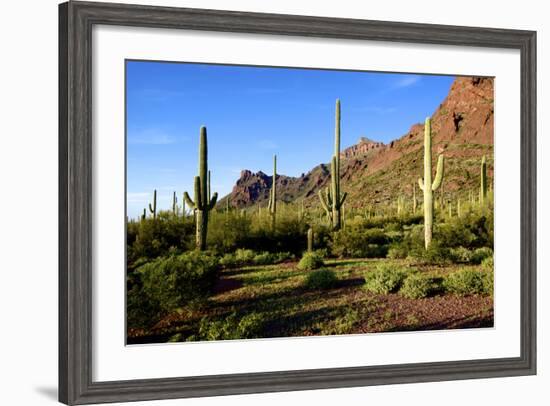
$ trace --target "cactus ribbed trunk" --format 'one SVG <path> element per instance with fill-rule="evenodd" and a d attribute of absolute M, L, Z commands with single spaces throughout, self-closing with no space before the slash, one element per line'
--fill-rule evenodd
<path fill-rule="evenodd" d="M 431 142 L 431 122 L 429 118 L 426 117 L 424 133 L 424 179 L 420 178 L 418 182 L 420 188 L 423 192 L 424 200 L 424 226 L 425 248 L 427 250 L 432 241 L 433 221 L 433 212 L 434 206 L 433 195 L 433 191 L 437 190 L 440 186 L 443 178 L 443 162 L 444 158 L 441 154 L 438 158 L 437 168 L 435 178 L 432 183 L 432 165 Z"/>
<path fill-rule="evenodd" d="M 416 214 L 417 208 L 416 190 L 416 184 L 414 183 L 412 184 L 413 192 L 413 206 L 412 211 L 413 209 L 413 215 Z"/>
<path fill-rule="evenodd" d="M 215 192 L 211 199 L 208 197 L 210 187 L 207 155 L 207 132 L 205 127 L 201 127 L 200 131 L 199 152 L 199 167 L 198 169 L 199 175 L 194 177 L 194 202 L 189 196 L 187 192 L 184 193 L 184 199 L 190 207 L 195 212 L 196 241 L 196 246 L 198 250 L 206 250 L 206 245 L 209 213 L 215 206 L 218 194 Z"/>
<path fill-rule="evenodd" d="M 486 202 L 487 196 L 487 170 L 486 157 L 484 156 L 483 155 L 481 163 L 480 184 L 480 196 L 479 198 L 480 206 L 484 206 Z"/>
<path fill-rule="evenodd" d="M 313 249 L 314 234 L 312 228 L 309 228 L 307 234 L 307 251 L 312 253 Z"/>
<path fill-rule="evenodd" d="M 341 209 L 347 195 L 346 193 L 341 194 L 340 187 L 340 128 L 341 124 L 340 105 L 340 100 L 336 99 L 335 118 L 335 136 L 334 153 L 331 162 L 331 183 L 329 188 L 323 193 L 323 191 L 319 191 L 319 198 L 322 206 L 326 213 L 329 220 L 332 224 L 333 230 L 339 230 L 341 227 Z"/>
<path fill-rule="evenodd" d="M 176 215 L 177 213 L 177 198 L 175 190 L 173 193 L 172 210 L 173 214 Z"/>
<path fill-rule="evenodd" d="M 268 208 L 271 216 L 271 226 L 274 231 L 276 227 L 277 203 L 276 201 L 277 197 L 276 179 L 277 173 L 277 157 L 275 154 L 273 157 L 273 169 L 272 186 L 270 191 L 270 195 L 268 204 Z"/>

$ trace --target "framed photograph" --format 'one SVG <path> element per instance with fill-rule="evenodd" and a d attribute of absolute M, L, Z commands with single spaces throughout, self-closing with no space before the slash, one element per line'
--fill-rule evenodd
<path fill-rule="evenodd" d="M 59 94 L 59 400 L 68 405 L 525 375 L 536 374 L 536 32 L 527 31 L 70 1 L 59 6 Z"/>

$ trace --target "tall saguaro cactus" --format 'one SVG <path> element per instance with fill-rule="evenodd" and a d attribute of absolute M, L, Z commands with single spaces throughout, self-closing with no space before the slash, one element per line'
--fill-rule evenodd
<path fill-rule="evenodd" d="M 211 199 L 208 198 L 208 191 L 210 187 L 208 177 L 207 144 L 207 134 L 206 127 L 202 126 L 200 130 L 199 153 L 199 164 L 198 169 L 199 175 L 194 177 L 194 200 L 192 200 L 187 192 L 184 193 L 184 198 L 191 209 L 195 211 L 196 227 L 196 246 L 198 250 L 206 250 L 206 244 L 208 221 L 209 212 L 214 208 L 217 200 L 218 194 L 214 193 Z"/>
<path fill-rule="evenodd" d="M 437 164 L 437 168 L 435 178 L 432 183 L 432 165 L 431 142 L 431 122 L 430 118 L 426 118 L 425 122 L 424 137 L 424 179 L 419 178 L 418 182 L 420 188 L 423 192 L 424 200 L 424 213 L 425 249 L 428 249 L 432 239 L 433 219 L 433 210 L 434 206 L 433 197 L 433 192 L 439 188 L 443 180 L 444 164 L 444 157 L 439 155 Z"/>
<path fill-rule="evenodd" d="M 487 198 L 487 169 L 486 158 L 487 157 L 483 156 L 481 162 L 480 184 L 480 195 L 479 200 L 481 208 L 482 207 L 484 206 Z"/>
<path fill-rule="evenodd" d="M 273 172 L 272 185 L 271 189 L 268 203 L 268 207 L 271 217 L 272 224 L 272 228 L 275 229 L 276 225 L 276 218 L 277 206 L 276 199 L 277 195 L 276 188 L 277 161 L 277 156 L 275 154 L 273 157 Z"/>
<path fill-rule="evenodd" d="M 319 198 L 322 206 L 325 211 L 334 230 L 339 230 L 341 227 L 341 209 L 347 195 L 347 193 L 340 194 L 340 129 L 341 125 L 340 104 L 340 100 L 336 99 L 335 120 L 335 135 L 334 154 L 331 161 L 331 183 L 330 188 L 327 187 L 325 191 L 319 191 Z"/>
<path fill-rule="evenodd" d="M 153 204 L 152 206 L 150 202 L 148 206 L 150 211 L 153 215 L 153 218 L 156 219 L 157 207 L 157 192 L 155 188 L 153 198 Z"/>
<path fill-rule="evenodd" d="M 173 193 L 172 206 L 172 211 L 174 215 L 177 215 L 177 208 L 178 210 L 177 203 L 177 198 L 175 190 Z"/>

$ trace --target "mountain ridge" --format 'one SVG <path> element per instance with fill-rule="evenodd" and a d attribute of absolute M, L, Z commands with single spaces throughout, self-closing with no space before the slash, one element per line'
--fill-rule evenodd
<path fill-rule="evenodd" d="M 448 198 L 461 196 L 474 187 L 481 156 L 488 155 L 489 175 L 492 177 L 494 116 L 493 97 L 493 78 L 457 77 L 451 86 L 448 94 L 432 115 L 432 152 L 434 163 L 439 152 L 446 156 L 446 174 L 442 193 Z M 357 143 L 341 150 L 341 188 L 349 193 L 348 204 L 353 207 L 365 207 L 372 204 L 387 203 L 399 196 L 412 194 L 417 178 L 422 175 L 423 136 L 424 124 L 414 123 L 404 135 L 386 144 L 361 136 Z M 303 200 L 306 207 L 318 207 L 317 191 L 327 186 L 330 179 L 330 166 L 326 163 L 321 163 L 299 177 L 277 175 L 278 200 L 288 203 Z M 255 172 L 245 169 L 241 173 L 230 194 L 221 198 L 219 204 L 224 206 L 229 197 L 231 207 L 246 208 L 259 204 L 265 207 L 269 198 L 269 191 L 272 185 L 272 176 L 259 171 Z M 345 121 L 345 110 L 341 114 Z M 420 195 L 417 186 L 416 195 Z"/>

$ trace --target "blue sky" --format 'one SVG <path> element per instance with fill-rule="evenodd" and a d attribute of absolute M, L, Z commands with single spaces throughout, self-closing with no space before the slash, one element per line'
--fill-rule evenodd
<path fill-rule="evenodd" d="M 159 209 L 170 208 L 172 192 L 176 191 L 180 202 L 183 191 L 192 191 L 193 179 L 197 173 L 199 127 L 205 124 L 208 132 L 209 166 L 212 172 L 212 190 L 223 196 L 230 192 L 242 169 L 272 173 L 272 154 L 278 154 L 278 173 L 296 177 L 322 162 L 329 162 L 333 151 L 334 123 L 334 106 L 336 98 L 341 98 L 342 130 L 342 148 L 355 144 L 361 135 L 386 143 L 405 134 L 412 125 L 431 115 L 446 96 L 454 77 L 441 76 L 235 66 L 137 61 L 127 61 L 127 191 L 128 215 L 135 218 L 152 198 L 153 190 L 157 188 Z"/>

